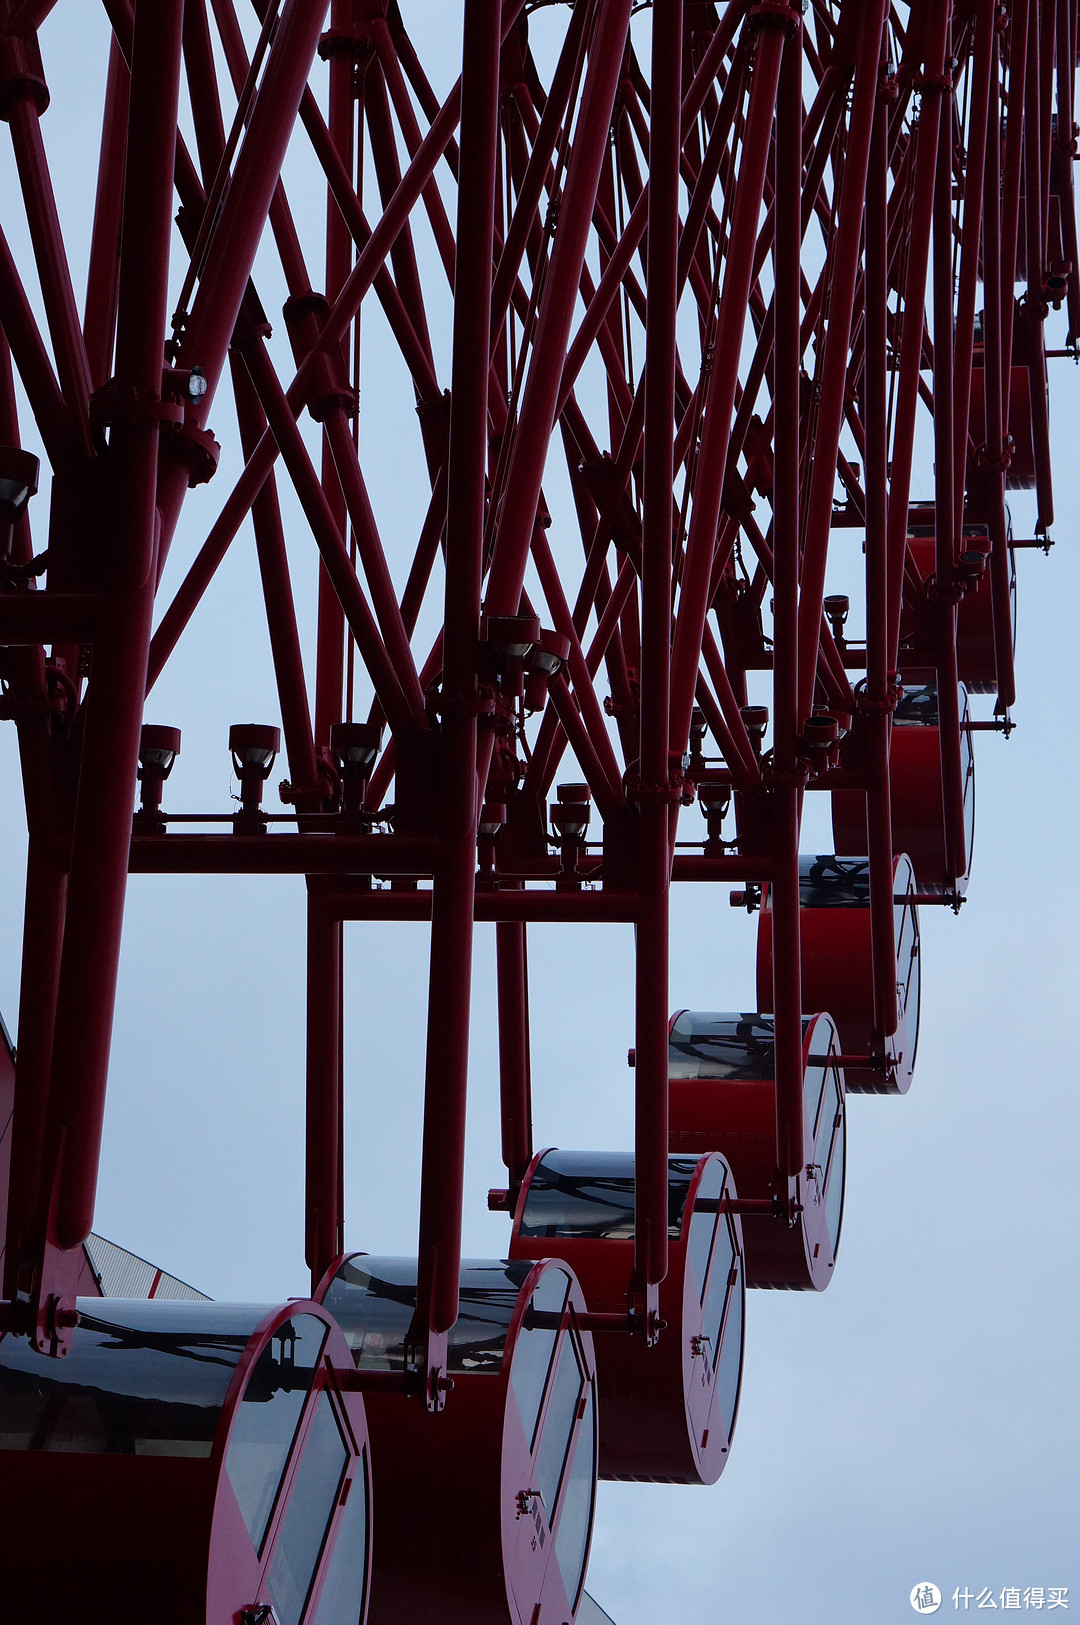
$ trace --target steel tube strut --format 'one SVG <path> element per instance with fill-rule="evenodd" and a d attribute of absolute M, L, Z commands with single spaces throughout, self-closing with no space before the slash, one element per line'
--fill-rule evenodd
<path fill-rule="evenodd" d="M 813 707 L 821 630 L 825 572 L 840 435 L 842 426 L 858 264 L 858 246 L 862 235 L 870 145 L 877 92 L 882 31 L 887 0 L 870 0 L 860 11 L 858 51 L 851 118 L 845 149 L 836 237 L 830 254 L 829 315 L 821 370 L 819 414 L 807 496 L 799 614 L 800 653 L 798 702 L 801 718 L 809 715 Z"/>
<path fill-rule="evenodd" d="M 306 1166 L 305 1197 L 305 1255 L 312 1277 L 313 1290 L 344 1247 L 341 1193 L 343 1181 L 342 1131 L 342 925 L 326 909 L 320 897 L 309 892 L 307 926 Z"/>
<path fill-rule="evenodd" d="M 784 20 L 777 14 L 764 14 L 752 71 L 742 153 L 732 210 L 731 231 L 715 338 L 692 513 L 683 563 L 671 666 L 671 708 L 669 748 L 682 753 L 688 740 L 706 616 L 742 343 L 747 318 L 757 235 L 783 44 Z"/>
<path fill-rule="evenodd" d="M 485 602 L 488 615 L 517 614 L 537 509 L 548 445 L 555 418 L 561 372 L 580 283 L 600 169 L 607 146 L 612 107 L 618 83 L 632 0 L 610 0 L 598 19 L 560 211 L 558 229 L 542 296 L 531 370 L 523 393 Z"/>
<path fill-rule="evenodd" d="M 873 989 L 873 1026 L 875 1038 L 882 1040 L 895 1032 L 898 1020 L 889 743 L 891 730 L 890 705 L 896 701 L 888 664 L 888 573 L 887 542 L 888 383 L 887 368 L 888 259 L 888 101 L 878 94 L 867 179 L 863 413 L 866 439 L 866 727 L 869 738 L 869 784 L 867 808 Z"/>
<path fill-rule="evenodd" d="M 479 801 L 477 782 L 477 660 L 483 556 L 490 309 L 494 225 L 496 136 L 498 123 L 500 8 L 496 0 L 465 0 L 457 271 L 455 288 L 447 523 L 441 756 L 444 820 L 433 893 L 416 1317 L 411 1334 L 429 1408 L 442 1407 L 446 1334 L 457 1319 L 467 1092 L 474 880 Z"/>
<path fill-rule="evenodd" d="M 526 924 L 522 922 L 503 921 L 496 925 L 496 948 L 502 1137 L 502 1157 L 508 1172 L 512 1201 L 516 1195 L 533 1154 Z"/>
<path fill-rule="evenodd" d="M 669 888 L 673 789 L 669 756 L 670 674 L 675 394 L 683 0 L 672 0 L 663 8 L 654 8 L 652 22 L 652 84 L 651 197 L 648 228 L 648 300 L 646 326 L 642 556 L 641 689 L 639 766 L 641 810 L 637 868 L 643 906 L 635 943 L 635 1241 L 634 1288 L 639 1306 L 648 1318 L 654 1308 L 649 1293 L 667 1274 Z"/>
<path fill-rule="evenodd" d="M 777 1160 L 780 1176 L 788 1181 L 800 1173 L 805 1162 L 804 1138 L 800 904 L 798 851 L 801 790 L 807 770 L 798 750 L 800 726 L 798 686 L 800 634 L 798 609 L 800 516 L 800 389 L 801 385 L 800 282 L 802 179 L 802 22 L 785 40 L 777 101 L 775 230 L 776 324 L 774 355 L 775 450 L 773 491 L 774 607 L 774 755 L 776 775 L 776 865 L 772 886 Z"/>
<path fill-rule="evenodd" d="M 60 966 L 57 1031 L 52 1059 L 46 1180 L 55 1181 L 52 1238 L 61 1249 L 74 1249 L 89 1233 L 92 1221 L 128 863 L 132 806 L 153 595 L 158 526 L 155 508 L 159 433 L 156 415 L 115 423 L 107 458 L 105 525 L 114 561 L 108 588 L 116 615 L 111 635 L 96 646 L 88 703 L 72 846 L 65 935 Z M 127 149 L 140 157 L 126 168 L 124 216 L 128 225 L 121 250 L 115 374 L 119 390 L 154 403 L 161 391 L 172 214 L 172 192 L 183 0 L 136 0 Z"/>

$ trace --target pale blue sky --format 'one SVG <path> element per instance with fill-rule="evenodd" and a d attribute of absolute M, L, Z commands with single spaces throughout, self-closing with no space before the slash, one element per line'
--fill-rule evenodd
<path fill-rule="evenodd" d="M 1080 785 L 1073 697 L 1080 577 L 1074 516 L 1080 509 L 1080 371 L 1057 361 L 1051 382 L 1058 520 L 1052 557 L 1020 556 L 1017 724 L 1013 739 L 977 738 L 977 834 L 970 897 L 960 916 L 924 910 L 923 1026 L 915 1084 L 906 1099 L 855 1098 L 850 1104 L 848 1204 L 836 1281 L 822 1298 L 755 1292 L 749 1301 L 743 1405 L 729 1469 L 712 1490 L 603 1485 L 589 1586 L 619 1624 L 884 1625 L 913 1618 L 907 1593 L 920 1580 L 953 1590 L 1068 1585 L 1079 1609 L 1076 1217 L 1078 873 L 1074 809 Z M 294 879 L 134 878 L 130 890 L 96 1228 L 218 1297 L 281 1297 L 302 1292 L 303 882 Z M 351 925 L 347 931 L 348 1244 L 382 1252 L 414 1249 L 427 938 L 420 927 Z M 632 945 L 628 929 L 533 930 L 536 1143 L 608 1149 L 631 1139 Z M 185 738 L 166 804 L 197 811 L 229 809 L 228 724 L 278 719 L 246 526 L 146 717 L 182 726 Z M 82 290 L 105 36 L 97 7 L 61 4 L 42 37 L 55 103 L 43 122 Z M 687 887 L 675 896 L 671 996 L 676 1007 L 750 1008 L 755 924 L 727 906 L 726 888 Z M 498 1254 L 508 1228 L 483 1206 L 487 1186 L 499 1183 L 492 932 L 478 931 L 465 1251 Z M 379 321 L 371 319 L 361 441 L 377 510 L 389 539 L 416 534 L 416 493 L 390 429 L 411 403 L 384 361 Z M 0 728 L 7 928 L 0 938 L 0 1007 L 15 1026 L 21 917 L 22 812 L 12 729 Z M 437 0 L 401 5 L 440 89 L 451 76 L 460 7 Z M 177 546 L 178 571 L 230 489 L 236 466 L 224 396 L 211 422 L 226 446 L 219 478 L 192 497 Z M 311 634 L 312 545 L 289 509 L 300 611 Z M 288 174 L 301 221 L 316 243 L 318 194 L 301 159 Z M 822 850 L 823 809 L 813 806 L 803 847 Z M 1030 534 L 1033 504 L 1023 495 L 1013 503 L 1017 535 Z M 14 197 L 7 141 L 0 143 L 3 193 Z M 281 300 L 266 256 L 271 319 Z M 45 494 L 32 510 L 41 546 Z M 860 568 L 856 543 L 838 570 Z"/>

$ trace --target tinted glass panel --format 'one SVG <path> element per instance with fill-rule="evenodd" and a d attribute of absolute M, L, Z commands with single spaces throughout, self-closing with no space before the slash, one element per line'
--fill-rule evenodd
<path fill-rule="evenodd" d="M 365 1455 L 362 1470 L 353 1478 L 348 1499 L 339 1521 L 334 1546 L 325 1569 L 326 1575 L 312 1625 L 359 1625 L 363 1606 L 367 1556 L 367 1460 Z"/>
<path fill-rule="evenodd" d="M 825 1075 L 831 1056 L 836 1053 L 836 1030 L 831 1018 L 823 1016 L 816 1019 L 810 1052 L 806 1059 L 804 1078 L 804 1099 L 807 1119 L 810 1125 L 810 1132 L 816 1144 L 822 1127 L 825 1095 Z M 804 1034 L 809 1023 L 804 1019 Z M 815 1155 L 814 1161 L 821 1160 Z"/>
<path fill-rule="evenodd" d="M 727 1216 L 721 1216 L 712 1258 L 712 1267 L 703 1312 L 703 1335 L 709 1339 L 708 1349 L 710 1365 L 715 1369 L 720 1356 L 722 1329 L 725 1309 L 732 1286 L 730 1282 L 734 1260 L 734 1248 L 733 1233 Z"/>
<path fill-rule="evenodd" d="M 772 1018 L 756 1013 L 717 1014 L 705 1012 L 682 1012 L 673 1024 L 669 1042 L 669 1075 L 673 1078 L 709 1078 L 739 1080 L 768 1079 L 774 1076 L 774 1031 Z"/>
<path fill-rule="evenodd" d="M 807 908 L 840 907 L 869 907 L 869 860 L 864 857 L 847 857 L 830 855 L 800 857 L 800 905 Z"/>
<path fill-rule="evenodd" d="M 327 1333 L 326 1325 L 312 1316 L 301 1315 L 279 1326 L 250 1374 L 232 1425 L 225 1467 L 255 1549 L 260 1550 L 279 1485 Z"/>
<path fill-rule="evenodd" d="M 905 1012 L 908 1024 L 907 1040 L 910 1063 L 914 1067 L 916 1057 L 919 1031 L 921 995 L 921 950 L 916 952 L 911 964 L 905 1004 Z"/>
<path fill-rule="evenodd" d="M 550 1525 L 553 1521 L 554 1510 L 568 1447 L 582 1388 L 582 1376 L 572 1338 L 564 1335 L 558 1352 L 550 1399 L 543 1421 L 535 1462 L 535 1478 Z"/>
<path fill-rule="evenodd" d="M 722 1196 L 726 1177 L 726 1169 L 722 1163 L 714 1162 L 707 1167 L 699 1184 L 695 1199 L 695 1209 L 691 1217 L 688 1238 L 688 1257 L 698 1294 L 698 1302 L 702 1301 L 706 1288 L 709 1262 L 719 1216 L 715 1211 L 710 1211 L 701 1204 L 716 1204 Z"/>
<path fill-rule="evenodd" d="M 267 1581 L 280 1625 L 298 1625 L 310 1590 L 318 1561 L 337 1501 L 349 1455 L 329 1397 L 325 1390 L 318 1396 L 315 1412 L 290 1489 L 284 1516 L 274 1544 Z"/>
<path fill-rule="evenodd" d="M 255 1327 L 269 1312 L 269 1306 L 161 1301 L 79 1299 L 80 1320 L 67 1358 L 59 1361 L 36 1353 L 27 1337 L 8 1336 L 0 1340 L 0 1449 L 209 1456 L 222 1404 L 234 1369 Z"/>
<path fill-rule="evenodd" d="M 520 1227 L 520 1235 L 547 1238 L 632 1239 L 634 1235 L 634 1159 L 632 1154 L 552 1151 L 538 1165 L 531 1180 Z M 691 1179 L 696 1167 L 696 1158 L 669 1158 L 669 1236 L 678 1237 Z"/>
<path fill-rule="evenodd" d="M 845 1115 L 834 1075 L 829 1093 L 833 1113 L 827 1117 L 827 1126 L 832 1138 L 827 1163 L 822 1162 L 826 1178 L 825 1193 L 826 1221 L 834 1256 L 837 1250 L 841 1226 L 845 1176 L 846 1136 Z"/>
<path fill-rule="evenodd" d="M 905 685 L 902 698 L 894 711 L 893 720 L 896 725 L 919 725 L 938 726 L 938 703 L 935 683 L 925 685 Z"/>
<path fill-rule="evenodd" d="M 970 869 L 973 845 L 975 817 L 974 756 L 971 735 L 966 726 L 968 719 L 967 691 L 960 685 L 961 730 L 960 734 L 961 756 L 961 773 L 964 791 L 965 833 L 968 865 Z"/>
<path fill-rule="evenodd" d="M 537 1422 L 569 1286 L 569 1277 L 561 1269 L 552 1269 L 545 1272 L 533 1296 L 514 1350 L 511 1368 L 510 1383 L 530 1451 L 533 1446 Z"/>
<path fill-rule="evenodd" d="M 724 1427 L 730 1432 L 736 1415 L 741 1374 L 745 1296 L 745 1284 L 741 1257 L 738 1261 L 738 1279 L 732 1288 L 718 1370 L 714 1376 L 715 1402 L 719 1407 Z"/>
<path fill-rule="evenodd" d="M 596 1480 L 595 1408 L 593 1386 L 589 1384 L 586 1392 L 585 1411 L 577 1437 L 576 1445 L 566 1478 L 555 1545 L 555 1553 L 568 1598 L 573 1608 L 583 1581 L 594 1507 Z"/>
<path fill-rule="evenodd" d="M 322 1300 L 343 1328 L 357 1365 L 364 1370 L 403 1370 L 406 1339 L 415 1308 L 417 1267 L 415 1258 L 393 1258 L 356 1255 L 344 1263 Z M 460 1279 L 460 1315 L 448 1339 L 448 1369 L 452 1372 L 498 1373 L 509 1327 L 522 1285 L 533 1266 L 527 1262 L 463 1260 Z"/>
<path fill-rule="evenodd" d="M 917 1011 L 918 975 L 917 948 L 918 944 L 918 931 L 915 904 L 903 908 L 901 926 L 897 938 L 898 996 L 901 1013 L 906 1011 L 910 1003 L 913 1018 Z M 911 1004 L 912 992 L 916 994 L 916 1002 Z"/>

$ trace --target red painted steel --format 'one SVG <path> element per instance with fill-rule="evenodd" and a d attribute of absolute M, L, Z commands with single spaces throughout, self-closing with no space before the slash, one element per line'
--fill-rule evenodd
<path fill-rule="evenodd" d="M 635 1263 L 624 1284 L 635 1358 L 655 1339 L 668 1266 L 667 1153 L 670 1134 L 732 1135 L 737 1096 L 701 1123 L 668 1121 L 668 924 L 672 884 L 734 882 L 752 911 L 770 888 L 758 999 L 774 1013 L 774 1073 L 753 1083 L 754 1155 L 743 1200 L 778 1203 L 783 1219 L 747 1209 L 747 1253 L 789 1234 L 802 1284 L 822 1284 L 804 1219 L 786 1230 L 813 1181 L 805 1104 L 804 1013 L 820 1005 L 817 925 L 800 903 L 799 838 L 807 795 L 830 792 L 838 854 L 867 855 L 869 902 L 847 926 L 860 1011 L 832 1011 L 858 1037 L 848 1081 L 863 1087 L 862 1053 L 907 1055 L 893 894 L 895 859 L 907 851 L 921 898 L 959 903 L 972 866 L 971 729 L 1012 726 L 1014 553 L 1006 492 L 1034 488 L 1041 545 L 1053 520 L 1047 368 L 1080 341 L 1080 268 L 1073 198 L 1076 0 L 676 0 L 648 11 L 625 0 L 464 0 L 462 78 L 440 99 L 428 50 L 389 0 L 212 0 L 105 0 L 100 24 L 111 36 L 89 254 L 61 209 L 43 144 L 51 51 L 65 10 L 44 0 L 0 3 L 0 118 L 9 125 L 22 214 L 0 218 L 0 711 L 17 726 L 29 834 L 18 1051 L 10 1108 L 2 1320 L 59 1356 L 93 1211 L 127 873 L 295 873 L 308 885 L 306 1252 L 315 1280 L 343 1247 L 343 943 L 353 920 L 431 920 L 419 1268 L 408 1382 L 434 1408 L 445 1403 L 445 1347 L 457 1316 L 474 921 L 496 921 L 502 1151 L 515 1195 L 532 1158 L 527 924 L 619 922 L 635 928 Z M 250 512 L 263 604 L 236 606 L 236 625 L 265 621 L 288 776 L 278 808 L 253 770 L 242 810 L 186 808 L 178 775 L 131 823 L 144 708 Z M 384 407 L 380 380 L 363 366 L 375 302 L 418 407 L 418 435 L 398 448 L 422 516 L 411 533 L 379 515 L 362 426 Z M 304 149 L 326 214 L 312 244 L 285 158 Z M 833 593 L 834 529 L 865 535 L 865 566 Z M 191 538 L 184 497 L 219 474 L 209 529 Z M 283 369 L 264 306 L 276 277 L 293 361 Z M 933 436 L 933 503 L 912 503 L 917 449 Z M 915 685 L 937 695 L 932 721 L 905 718 Z M 970 719 L 962 686 L 995 697 L 993 718 Z M 318 600 L 314 639 L 301 637 L 305 576 Z M 43 460 L 36 493 L 22 477 L 28 448 Z M 89 262 L 81 321 L 72 264 Z M 180 585 L 157 594 L 171 549 Z"/>
<path fill-rule="evenodd" d="M 59 1362 L 33 1352 L 26 1337 L 0 1336 L 0 1402 L 4 1415 L 0 1500 L 6 1529 L 26 1560 L 12 1566 L 6 1585 L 12 1608 L 32 1611 L 45 1566 L 57 1607 L 76 1612 L 100 1595 L 133 1618 L 151 1595 L 163 1622 L 239 1620 L 246 1609 L 256 1618 L 316 1618 L 322 1597 L 362 1625 L 366 1615 L 372 1519 L 368 1436 L 363 1397 L 348 1389 L 352 1361 L 341 1330 L 321 1306 L 298 1299 L 276 1309 L 268 1306 L 81 1296 L 70 1356 Z M 64 1521 L 64 1556 L 56 1561 L 56 1519 Z"/>
<path fill-rule="evenodd" d="M 721 1157 L 666 1159 L 669 1190 L 669 1270 L 659 1292 L 659 1310 L 668 1327 L 655 1350 L 642 1338 L 627 1336 L 625 1307 L 633 1253 L 634 1159 L 627 1154 L 541 1152 L 528 1171 L 516 1208 L 510 1255 L 520 1259 L 564 1258 L 573 1268 L 588 1302 L 596 1352 L 599 1411 L 599 1471 L 602 1478 L 654 1482 L 713 1483 L 725 1467 L 736 1423 L 743 1354 L 744 1298 L 741 1218 L 731 1208 L 738 1198 L 731 1175 Z"/>
<path fill-rule="evenodd" d="M 753 1013 L 715 1015 L 684 1011 L 671 1017 L 670 1152 L 698 1155 L 720 1151 L 731 1168 L 740 1197 L 766 1209 L 748 1212 L 743 1224 L 747 1286 L 823 1291 L 831 1280 L 841 1232 L 846 1152 L 844 1071 L 833 1019 L 825 1013 L 803 1018 L 798 1095 L 805 1162 L 791 1175 L 776 1156 L 775 1128 L 782 1056 L 773 1019 Z"/>
<path fill-rule="evenodd" d="M 594 1511 L 597 1441 L 596 1377 L 592 1335 L 585 1327 L 585 1299 L 572 1271 L 556 1262 L 463 1260 L 460 1277 L 462 1312 L 443 1354 L 455 1388 L 445 1416 L 434 1416 L 406 1394 L 402 1371 L 409 1359 L 410 1313 L 417 1300 L 417 1260 L 354 1254 L 337 1261 L 317 1294 L 346 1330 L 372 1436 L 373 1492 L 380 1522 L 372 1563 L 370 1625 L 418 1625 L 437 1617 L 452 1625 L 519 1625 L 548 1616 L 568 1620 L 576 1609 L 585 1574 Z M 439 1517 L 414 1516 L 419 1484 L 439 1486 Z"/>

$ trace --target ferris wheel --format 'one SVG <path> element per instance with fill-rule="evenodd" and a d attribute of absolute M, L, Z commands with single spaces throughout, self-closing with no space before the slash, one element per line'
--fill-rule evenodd
<path fill-rule="evenodd" d="M 19 185 L 0 220 L 0 681 L 17 738 L 28 839 L 17 1043 L 0 1052 L 0 1184 L 6 1203 L 0 1373 L 1 1518 L 45 1559 L 54 1498 L 88 1500 L 62 1598 L 104 1587 L 133 1618 L 152 1594 L 164 1618 L 257 1625 L 602 1619 L 585 1586 L 597 1478 L 713 1484 L 735 1448 L 748 1289 L 825 1290 L 840 1260 L 851 1095 L 906 1096 L 916 1071 L 926 909 L 958 912 L 972 883 L 976 736 L 1012 731 L 1018 556 L 1051 543 L 1048 362 L 1078 356 L 1080 283 L 1072 176 L 1078 19 L 1074 0 L 464 0 L 452 19 L 381 0 L 105 0 L 95 26 L 107 47 L 92 212 L 46 155 L 65 0 L 8 0 L 0 9 L 0 103 Z M 286 1304 L 216 1305 L 93 1232 L 128 875 L 305 878 L 304 1245 L 310 1296 Z M 407 1259 L 347 1249 L 345 1106 L 378 1117 L 381 1087 L 346 1089 L 345 926 L 360 922 L 373 955 L 402 921 L 429 929 L 416 1245 Z M 539 927 L 584 936 L 612 924 L 631 931 L 633 1147 L 534 1144 L 529 941 Z M 501 1258 L 462 1259 L 475 926 L 493 924 L 499 1138 L 506 1175 L 487 1200 L 507 1221 Z M 753 1009 L 684 1009 L 670 975 L 672 897 L 693 884 L 755 924 Z M 184 801 L 183 776 L 206 693 L 236 686 L 265 720 L 230 722 L 234 804 Z M 431 1527 L 415 1514 L 418 1480 L 469 1483 Z M 1030 535 L 1013 525 L 1010 493 L 1035 493 Z M 257 681 L 243 670 L 254 628 L 265 652 Z"/>

